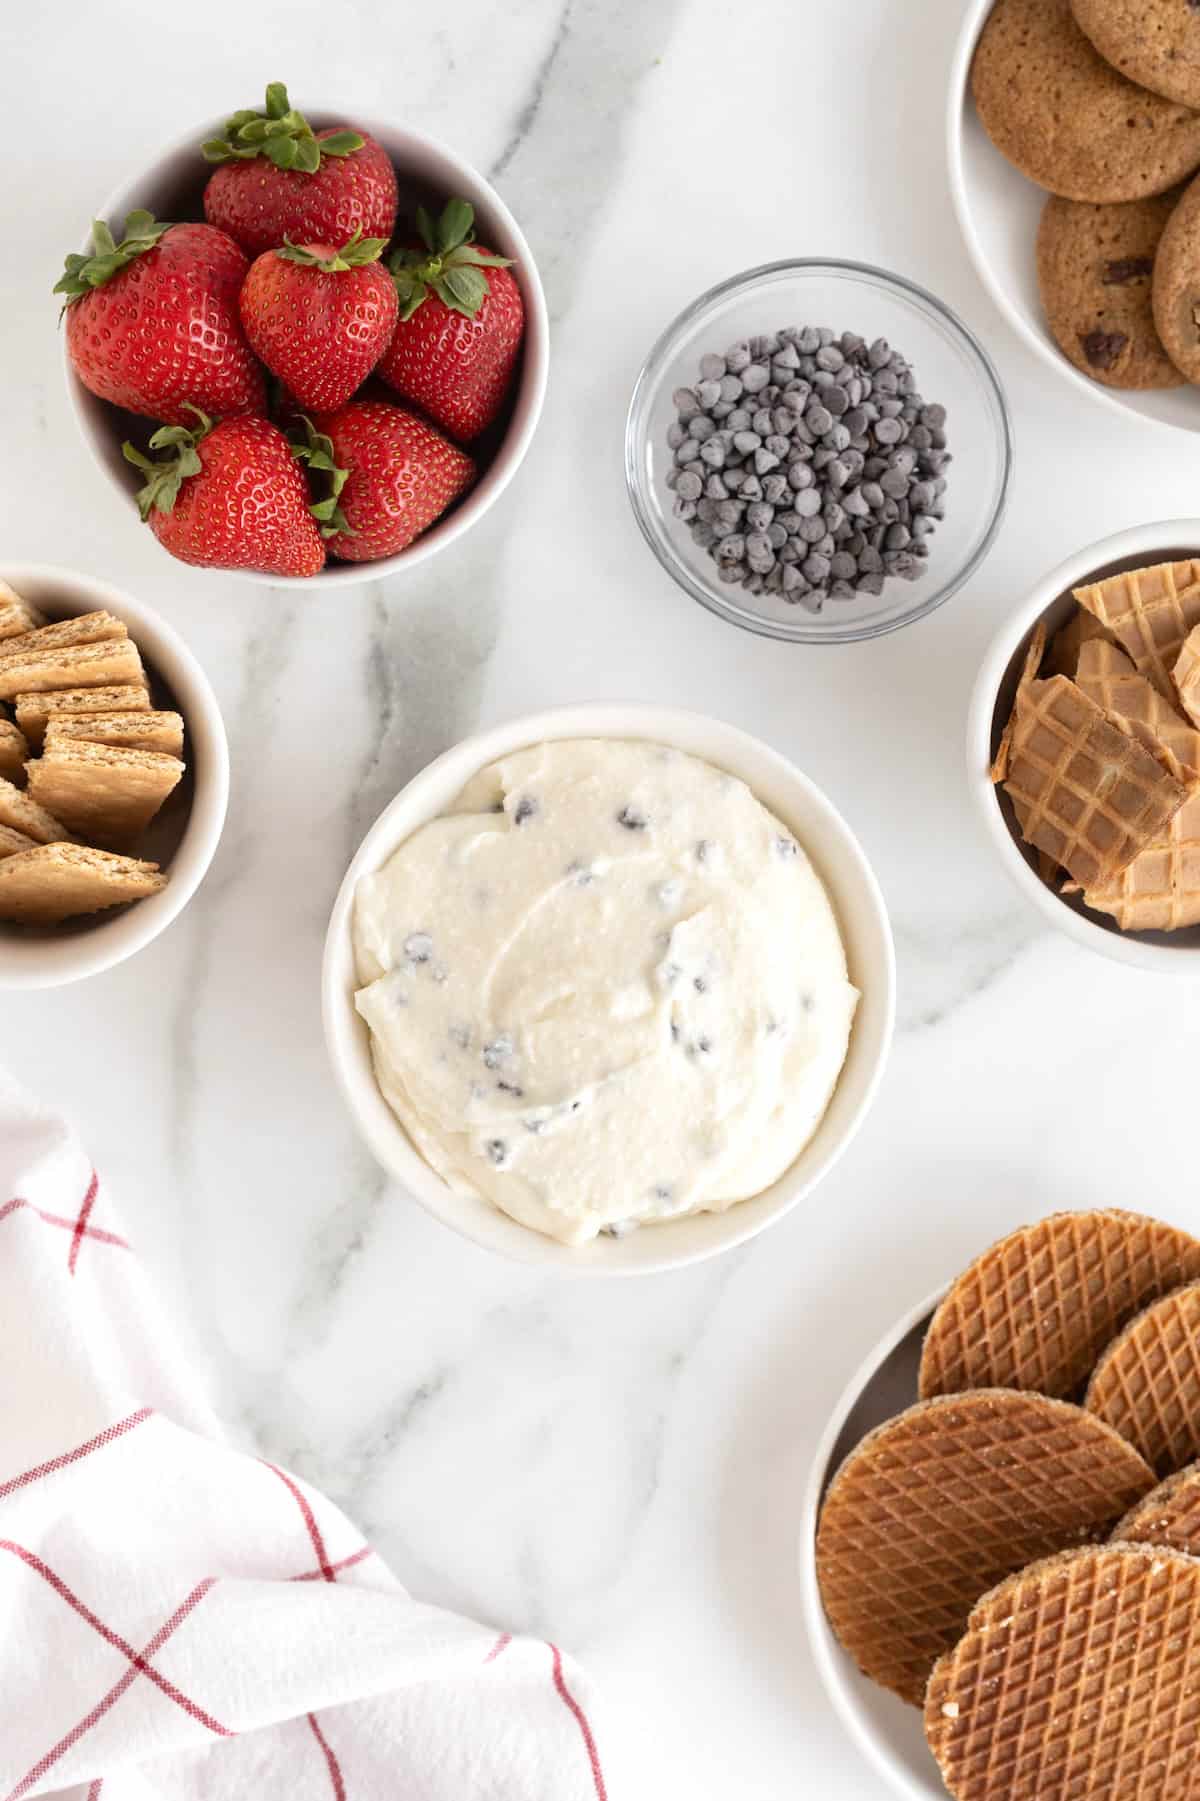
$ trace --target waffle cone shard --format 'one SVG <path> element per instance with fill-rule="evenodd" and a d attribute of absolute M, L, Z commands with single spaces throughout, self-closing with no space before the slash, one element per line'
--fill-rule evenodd
<path fill-rule="evenodd" d="M 1075 682 L 1088 698 L 1108 713 L 1122 730 L 1139 739 L 1175 779 L 1186 785 L 1200 783 L 1200 730 L 1160 693 L 1148 679 L 1137 672 L 1124 651 L 1104 639 L 1091 639 L 1080 647 Z"/>
<path fill-rule="evenodd" d="M 1045 665 L 1046 673 L 1050 675 L 1060 674 L 1076 680 L 1083 646 L 1093 641 L 1115 645 L 1115 641 L 1104 624 L 1092 613 L 1077 604 L 1075 611 L 1065 625 L 1060 628 L 1051 641 Z"/>
<path fill-rule="evenodd" d="M 1090 1380 L 1083 1405 L 1105 1420 L 1141 1453 L 1162 1478 L 1183 1468 L 1200 1454 L 1200 1285 L 1198 1281 L 1164 1296 L 1134 1318 L 1101 1356 Z"/>
<path fill-rule="evenodd" d="M 1113 1209 L 1056 1214 L 1011 1233 L 987 1249 L 957 1278 L 933 1316 L 923 1345 L 919 1389 L 923 1398 L 981 1387 L 1009 1387 L 1069 1398 L 1081 1395 L 1099 1355 L 1135 1315 L 1165 1294 L 1200 1277 L 1200 1241 L 1169 1225 L 1132 1213 Z"/>
<path fill-rule="evenodd" d="M 1124 931 L 1147 930 L 1171 931 L 1200 924 L 1200 792 L 1194 791 L 1168 824 L 1165 832 L 1106 884 L 1084 890 L 1084 899 L 1089 908 L 1110 914 Z"/>
<path fill-rule="evenodd" d="M 1074 590 L 1076 601 L 1092 613 L 1127 651 L 1138 670 L 1169 700 L 1175 698 L 1171 672 L 1186 638 L 1200 620 L 1200 561 L 1190 560 L 1132 570 Z"/>
<path fill-rule="evenodd" d="M 956 1643 L 978 1598 L 1005 1575 L 1055 1551 L 1107 1535 L 1118 1518 L 1153 1486 L 1153 1475 L 1135 1451 L 1101 1421 L 1064 1402 L 1012 1391 L 988 1390 L 918 1404 L 870 1434 L 848 1456 L 828 1489 L 817 1528 L 816 1563 L 822 1601 L 836 1637 L 865 1674 L 916 1706 L 920 1706 L 934 1661 Z"/>
<path fill-rule="evenodd" d="M 993 1590 L 974 1608 L 964 1637 L 933 1671 L 925 1701 L 925 1731 L 948 1791 L 959 1801 L 1191 1801 L 1200 1781 L 1200 1561 L 1175 1551 L 1116 1543 L 1070 1551 L 1022 1571 Z"/>
<path fill-rule="evenodd" d="M 1130 736 L 1065 676 L 1026 680 L 1018 691 L 1003 780 L 1026 841 L 1051 857 L 1086 888 L 1104 886 L 1157 838 L 1184 803 L 1188 792 L 1137 739 Z"/>
<path fill-rule="evenodd" d="M 1192 1465 L 1165 1479 L 1129 1512 L 1118 1524 L 1113 1533 L 1113 1541 L 1157 1544 L 1193 1555 L 1200 1555 L 1200 1463 Z"/>
<path fill-rule="evenodd" d="M 1172 670 L 1174 686 L 1184 710 L 1193 724 L 1200 728 L 1200 625 L 1190 631 L 1181 648 Z"/>

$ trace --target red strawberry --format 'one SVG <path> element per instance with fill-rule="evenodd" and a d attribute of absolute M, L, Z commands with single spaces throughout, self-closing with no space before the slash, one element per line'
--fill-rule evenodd
<path fill-rule="evenodd" d="M 352 401 L 308 425 L 308 447 L 300 452 L 313 468 L 333 473 L 332 495 L 314 508 L 333 556 L 346 561 L 369 561 L 397 554 L 429 527 L 476 478 L 473 460 L 421 417 L 383 400 Z"/>
<path fill-rule="evenodd" d="M 322 245 L 288 246 L 263 253 L 251 266 L 239 296 L 240 315 L 248 341 L 302 409 L 333 409 L 342 404 L 361 385 L 385 349 L 396 321 L 398 304 L 394 282 L 377 261 L 385 243 L 380 238 L 360 240 L 357 234 L 339 251 Z"/>
<path fill-rule="evenodd" d="M 149 477 L 137 498 L 141 515 L 167 550 L 182 561 L 207 567 L 250 569 L 281 576 L 313 576 L 321 570 L 326 559 L 322 536 L 309 509 L 308 489 L 284 433 L 261 417 L 238 417 L 214 425 L 200 412 L 196 428 L 163 427 L 150 438 L 151 450 L 167 449 L 171 454 L 154 462 L 129 442 L 122 447 L 126 458 Z"/>
<path fill-rule="evenodd" d="M 93 224 L 93 256 L 71 255 L 55 291 L 66 295 L 67 354 L 78 377 L 90 391 L 126 410 L 174 423 L 185 423 L 191 406 L 222 417 L 265 408 L 263 375 L 243 334 L 238 314 L 238 294 L 249 265 L 244 254 L 228 236 L 208 224 L 159 224 L 148 211 L 130 212 L 121 244 L 116 244 L 106 223 Z"/>
<path fill-rule="evenodd" d="M 347 127 L 326 128 L 315 134 L 302 115 L 290 108 L 285 87 L 277 82 L 267 87 L 265 112 L 239 111 L 227 119 L 224 136 L 207 142 L 202 149 L 207 160 L 221 164 L 208 181 L 204 196 L 205 217 L 233 237 L 252 257 L 286 242 L 342 244 L 356 232 L 388 241 L 394 229 L 397 207 L 396 175 L 388 155 L 373 138 Z"/>
<path fill-rule="evenodd" d="M 389 261 L 402 307 L 392 340 L 379 366 L 379 375 L 459 440 L 469 442 L 495 420 L 507 396 L 524 330 L 524 312 L 519 287 L 508 271 L 509 263 L 472 242 L 474 211 L 467 201 L 451 200 L 435 225 L 423 208 L 417 213 L 424 249 L 399 249 Z"/>

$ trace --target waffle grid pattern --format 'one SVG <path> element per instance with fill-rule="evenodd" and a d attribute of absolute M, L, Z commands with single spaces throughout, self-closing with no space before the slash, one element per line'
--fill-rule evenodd
<path fill-rule="evenodd" d="M 1019 692 L 1005 786 L 1017 810 L 1024 813 L 1024 835 L 1086 887 L 1104 885 L 1162 832 L 1170 818 L 1183 804 L 1187 793 L 1142 744 L 1122 731 L 1066 677 L 1027 682 Z"/>
<path fill-rule="evenodd" d="M 1176 689 L 1185 711 L 1194 724 L 1200 724 L 1200 627 L 1193 627 L 1182 647 L 1173 669 L 1173 677 Z"/>
<path fill-rule="evenodd" d="M 921 1705 L 932 1664 L 959 1638 L 973 1605 L 995 1582 L 1037 1558 L 1108 1534 L 1116 1520 L 1152 1486 L 1152 1475 L 1137 1454 L 1104 1424 L 1072 1406 L 1043 1397 L 992 1390 L 920 1404 L 872 1433 L 852 1452 L 829 1488 L 817 1532 L 817 1570 L 824 1606 L 835 1634 L 863 1672 L 915 1705 Z"/>
<path fill-rule="evenodd" d="M 1084 1406 L 1109 1423 L 1141 1453 L 1161 1477 L 1169 1475 L 1188 1465 L 1200 1452 L 1200 1282 L 1163 1297 L 1133 1320 L 1100 1359 L 1090 1380 Z"/>
<path fill-rule="evenodd" d="M 960 1801 L 1189 1801 L 1198 1793 L 1200 1749 L 1200 1561 L 1168 1551 L 1120 1545 L 1067 1553 L 1002 1584 L 975 1608 L 967 1634 L 932 1674 L 926 1702 L 926 1734 L 950 1793 Z"/>
<path fill-rule="evenodd" d="M 1136 1314 L 1170 1290 L 1200 1278 L 1200 1242 L 1163 1223 L 1115 1209 L 1054 1215 L 1012 1234 L 986 1250 L 956 1281 L 934 1315 L 925 1340 L 919 1377 L 922 1398 L 988 1386 L 1032 1390 L 1058 1397 L 1080 1396 L 1101 1352 Z"/>
<path fill-rule="evenodd" d="M 1120 1521 L 1113 1534 L 1114 1541 L 1147 1543 L 1161 1545 L 1193 1555 L 1200 1555 L 1200 1464 L 1196 1464 L 1166 1479 Z"/>
<path fill-rule="evenodd" d="M 1125 652 L 1105 639 L 1094 638 L 1081 645 L 1075 681 L 1084 694 L 1114 718 L 1117 724 L 1154 754 L 1164 753 L 1169 773 L 1185 784 L 1200 780 L 1200 733 L 1147 679 L 1136 671 Z"/>
<path fill-rule="evenodd" d="M 1172 670 L 1183 644 L 1193 627 L 1200 623 L 1200 561 L 1190 560 L 1131 571 L 1075 590 L 1075 599 L 1099 619 L 1128 651 L 1136 667 L 1168 698 L 1173 698 Z"/>

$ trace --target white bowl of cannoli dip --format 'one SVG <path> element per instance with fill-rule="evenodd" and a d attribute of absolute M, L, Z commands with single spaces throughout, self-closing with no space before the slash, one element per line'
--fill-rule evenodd
<path fill-rule="evenodd" d="M 593 704 L 517 719 L 454 747 L 415 778 L 374 823 L 346 874 L 330 920 L 322 978 L 325 1033 L 335 1073 L 360 1132 L 389 1175 L 439 1219 L 481 1246 L 522 1260 L 593 1273 L 637 1273 L 683 1265 L 746 1241 L 798 1203 L 833 1165 L 862 1122 L 883 1071 L 894 1021 L 894 956 L 883 898 L 862 850 L 840 814 L 808 779 L 770 747 L 714 719 L 643 704 Z"/>

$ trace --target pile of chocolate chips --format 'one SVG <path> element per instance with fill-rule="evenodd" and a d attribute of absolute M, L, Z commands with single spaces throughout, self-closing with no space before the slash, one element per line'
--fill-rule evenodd
<path fill-rule="evenodd" d="M 884 341 L 817 327 L 790 327 L 774 335 L 754 337 L 702 358 L 697 383 L 674 392 L 677 418 L 667 433 L 673 460 L 665 479 L 675 493 L 675 515 L 688 524 L 693 538 L 717 563 L 720 579 L 755 594 L 767 591 L 819 613 L 827 597 L 846 600 L 858 593 L 879 595 L 888 576 L 912 580 L 922 575 L 935 522 L 945 516 L 946 408 L 925 402 L 916 389 L 910 365 Z"/>

